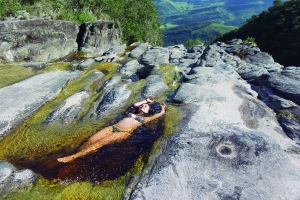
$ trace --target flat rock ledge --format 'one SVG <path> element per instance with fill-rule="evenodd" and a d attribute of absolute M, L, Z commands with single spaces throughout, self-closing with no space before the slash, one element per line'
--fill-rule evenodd
<path fill-rule="evenodd" d="M 227 199 L 291 199 L 295 200 L 300 198 L 300 156 L 293 141 L 284 134 L 276 119 L 274 112 L 261 101 L 257 99 L 257 93 L 251 89 L 250 85 L 241 79 L 232 66 L 224 65 L 213 67 L 203 67 L 198 70 L 198 80 L 189 80 L 181 85 L 172 101 L 184 103 L 181 108 L 184 118 L 180 123 L 178 132 L 171 136 L 161 148 L 161 154 L 150 157 L 150 166 L 144 171 L 135 188 L 128 198 L 132 200 L 139 199 L 176 199 L 180 200 L 191 199 L 208 199 L 212 200 Z"/>

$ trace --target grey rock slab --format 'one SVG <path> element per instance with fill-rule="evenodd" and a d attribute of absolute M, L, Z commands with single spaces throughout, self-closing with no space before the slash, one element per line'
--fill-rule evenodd
<path fill-rule="evenodd" d="M 62 88 L 68 80 L 73 79 L 79 77 L 81 72 L 79 71 L 70 72 L 66 71 L 57 71 L 53 72 L 49 72 L 38 75 L 35 76 L 9 86 L 0 89 L 0 130 L 0 137 L 3 137 L 11 128 L 17 124 L 23 119 L 29 116 L 39 109 L 43 104 L 51 100 L 57 96 L 60 92 Z"/>
<path fill-rule="evenodd" d="M 132 93 L 132 91 L 126 87 L 128 86 L 126 85 L 120 85 L 122 86 L 117 86 L 108 91 L 104 96 L 101 101 L 98 105 L 96 109 L 96 113 L 98 117 L 104 117 L 109 115 L 109 114 L 117 112 L 117 111 L 127 105 L 128 102 Z"/>
<path fill-rule="evenodd" d="M 164 93 L 168 88 L 168 87 L 163 81 L 163 76 L 161 75 L 151 75 L 146 78 L 147 82 L 147 84 L 143 91 L 142 90 L 142 94 L 145 98 L 150 96 L 159 97 L 163 95 Z"/>
<path fill-rule="evenodd" d="M 124 45 L 115 46 L 111 48 L 103 53 L 103 56 L 116 56 L 116 54 L 123 53 L 124 53 L 124 52 L 126 48 L 126 44 L 122 44 Z"/>
<path fill-rule="evenodd" d="M 185 81 L 186 83 L 190 83 L 200 85 L 208 83 L 210 83 L 212 87 L 213 85 L 219 82 L 223 82 L 232 79 L 239 79 L 240 77 L 237 72 L 236 74 L 235 68 L 230 65 L 219 65 L 221 66 L 213 67 L 193 67 L 190 72 L 190 73 L 184 75 Z"/>
<path fill-rule="evenodd" d="M 300 80 L 299 76 L 296 75 L 298 74 L 293 75 L 285 73 L 283 69 L 283 71 L 279 73 L 274 72 L 269 74 L 268 78 L 267 79 L 267 85 L 273 90 L 280 96 L 284 98 L 292 101 L 300 105 Z"/>
<path fill-rule="evenodd" d="M 223 60 L 221 58 L 221 53 L 224 53 L 224 50 L 219 47 L 215 45 L 210 45 L 210 46 L 206 48 L 200 59 L 197 61 L 196 66 L 209 67 L 214 67 L 220 65 L 225 64 Z"/>
<path fill-rule="evenodd" d="M 132 60 L 128 62 L 121 66 L 118 70 L 118 72 L 119 72 L 126 77 L 128 77 L 135 73 L 138 69 L 142 67 L 137 60 Z"/>
<path fill-rule="evenodd" d="M 40 62 L 41 61 L 46 62 L 64 57 L 77 49 L 76 39 L 78 32 L 78 25 L 75 23 L 67 21 L 53 20 L 46 18 L 34 18 L 36 19 L 22 20 L 18 20 L 0 21 L 0 45 L 4 51 L 0 51 L 0 57 L 4 57 L 7 61 L 20 61 L 27 60 Z"/>
<path fill-rule="evenodd" d="M 59 123 L 69 124 L 73 122 L 78 116 L 79 112 L 82 110 L 84 101 L 89 97 L 89 95 L 88 91 L 81 91 L 77 93 L 76 93 L 65 100 L 64 100 L 62 105 L 56 110 L 50 113 L 50 115 L 46 118 L 45 123 L 47 124 L 52 123 L 56 120 L 58 120 L 61 122 Z"/>
<path fill-rule="evenodd" d="M 145 65 L 147 65 L 159 63 L 169 63 L 169 56 L 170 54 L 168 49 L 167 48 L 157 47 L 153 47 L 147 51 L 139 57 L 139 62 Z"/>
<path fill-rule="evenodd" d="M 111 88 L 117 85 L 122 81 L 122 77 L 120 76 L 114 76 L 112 77 L 108 80 L 106 81 L 103 87 L 103 89 L 106 89 Z"/>
<path fill-rule="evenodd" d="M 149 158 L 149 165 L 145 169 L 134 190 L 131 194 L 130 199 L 229 199 L 300 199 L 300 187 L 299 183 L 300 173 L 300 158 L 294 141 L 287 137 L 278 123 L 274 112 L 258 99 L 257 95 L 245 81 L 240 79 L 232 68 L 224 73 L 220 72 L 221 68 L 210 74 L 210 82 L 203 81 L 198 84 L 184 83 L 173 99 L 185 103 L 180 108 L 183 116 L 182 120 L 177 127 L 178 131 L 168 138 L 165 144 L 155 152 L 161 152 Z M 233 73 L 231 77 L 227 77 L 229 73 Z"/>
<path fill-rule="evenodd" d="M 149 44 L 145 43 L 141 43 L 139 44 L 132 50 L 130 52 L 128 55 L 128 56 L 133 58 L 137 58 L 141 55 L 150 47 Z"/>
<path fill-rule="evenodd" d="M 90 58 L 88 59 L 83 61 L 79 63 L 78 64 L 76 67 L 76 69 L 86 69 L 92 66 L 95 62 L 96 61 L 92 58 Z"/>
<path fill-rule="evenodd" d="M 101 54 L 113 47 L 121 45 L 121 30 L 115 27 L 115 25 L 113 22 L 106 20 L 100 20 L 93 23 L 86 23 L 81 25 L 82 27 L 82 38 L 79 38 L 80 43 L 79 44 L 79 50 L 83 52 L 85 52 L 97 54 Z"/>
<path fill-rule="evenodd" d="M 300 126 L 299 122 L 293 121 L 295 120 L 288 118 L 290 117 L 287 117 L 283 116 L 279 118 L 279 122 L 283 128 L 286 134 L 292 139 L 299 139 L 300 137 Z"/>
<path fill-rule="evenodd" d="M 94 60 L 97 62 L 119 62 L 123 60 L 124 58 L 122 57 L 114 56 L 108 55 L 110 56 L 106 56 L 96 57 Z"/>
<path fill-rule="evenodd" d="M 247 64 L 242 67 L 238 68 L 237 71 L 241 77 L 245 80 L 254 80 L 259 78 L 264 75 L 267 75 L 269 73 L 268 70 L 262 67 L 251 64 Z"/>
<path fill-rule="evenodd" d="M 21 188 L 27 188 L 32 185 L 35 181 L 37 177 L 35 173 L 28 169 L 21 170 L 17 170 L 14 166 L 7 162 L 2 160 L 0 160 L 0 196 L 1 196 L 9 192 L 12 192 L 17 190 Z"/>

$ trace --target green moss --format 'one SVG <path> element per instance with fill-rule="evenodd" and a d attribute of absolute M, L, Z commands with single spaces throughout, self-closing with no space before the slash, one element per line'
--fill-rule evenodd
<path fill-rule="evenodd" d="M 14 64 L 7 64 L 1 65 L 0 63 L 0 88 L 11 85 L 12 84 L 18 82 L 36 74 L 36 73 L 31 70 L 31 69 L 13 65 Z"/>
<path fill-rule="evenodd" d="M 287 110 L 281 110 L 277 115 L 278 118 L 286 117 L 291 119 L 296 122 L 299 122 L 299 120 L 297 120 L 297 119 L 292 113 Z"/>
<path fill-rule="evenodd" d="M 162 71 L 164 76 L 164 82 L 168 85 L 169 89 L 170 90 L 174 90 L 178 88 L 180 84 L 179 83 L 181 79 L 181 76 L 179 72 L 182 72 L 175 66 L 177 65 L 171 64 L 163 64 L 159 66 Z"/>

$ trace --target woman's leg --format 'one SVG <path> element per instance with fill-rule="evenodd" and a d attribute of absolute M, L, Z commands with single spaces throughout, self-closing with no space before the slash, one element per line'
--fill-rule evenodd
<path fill-rule="evenodd" d="M 99 131 L 93 135 L 84 143 L 80 146 L 79 151 L 89 146 L 103 138 L 113 133 L 113 129 L 112 126 L 109 126 Z"/>
<path fill-rule="evenodd" d="M 122 141 L 128 138 L 131 134 L 132 133 L 126 132 L 114 132 L 113 134 L 106 136 L 108 137 L 103 138 L 96 142 L 95 142 L 91 145 L 81 149 L 80 150 L 79 152 L 67 157 L 60 158 L 56 159 L 60 162 L 64 162 L 64 163 L 73 161 L 73 160 L 88 154 L 92 152 L 94 152 L 105 145 L 109 144 L 113 144 L 113 143 Z"/>

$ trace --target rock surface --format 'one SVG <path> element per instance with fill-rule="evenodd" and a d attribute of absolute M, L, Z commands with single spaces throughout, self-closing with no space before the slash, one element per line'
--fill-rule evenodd
<path fill-rule="evenodd" d="M 127 105 L 127 104 L 132 93 L 132 91 L 128 89 L 126 85 L 120 85 L 122 86 L 117 86 L 107 92 L 99 104 L 96 109 L 96 114 L 97 112 L 98 117 L 103 117 L 113 113 L 114 112 L 118 109 L 120 109 Z"/>
<path fill-rule="evenodd" d="M 41 74 L 9 86 L 0 89 L 0 111 L 1 109 L 0 118 L 0 137 L 3 137 L 7 131 L 8 131 L 17 124 L 23 119 L 29 116 L 33 113 L 37 111 L 42 105 L 56 97 L 69 79 L 75 78 L 81 75 L 79 71 L 70 72 L 64 71 L 57 71 L 55 72 L 50 72 Z"/>
<path fill-rule="evenodd" d="M 150 155 L 149 160 L 140 177 L 136 173 L 128 180 L 128 184 L 124 199 L 259 199 L 289 199 L 296 200 L 300 199 L 300 154 L 299 149 L 300 139 L 299 67 L 283 67 L 251 43 L 244 43 L 240 40 L 233 40 L 225 43 L 215 43 L 207 47 L 200 45 L 188 50 L 182 45 L 178 45 L 170 47 L 150 47 L 133 61 L 128 61 L 126 56 L 121 67 L 113 75 L 106 71 L 109 75 L 109 79 L 102 85 L 92 86 L 94 93 L 88 93 L 93 97 L 94 103 L 82 121 L 93 116 L 101 120 L 119 112 L 133 99 L 139 99 L 152 95 L 156 97 L 166 97 L 167 104 L 173 106 L 167 107 L 166 119 L 172 121 L 174 116 L 168 116 L 168 110 L 175 108 L 181 111 L 182 119 L 176 127 L 176 132 L 169 136 L 161 146 L 158 145 L 156 153 Z M 57 118 L 69 116 L 67 111 L 73 109 L 72 105 L 80 106 L 87 98 L 86 89 L 64 100 L 53 114 Z M 44 83 L 31 82 L 26 84 L 20 81 L 20 85 L 31 85 L 35 87 L 33 92 L 26 88 L 30 94 L 41 88 L 45 94 L 44 84 L 48 90 L 53 87 L 49 75 L 64 73 L 77 78 L 80 72 L 52 72 L 46 74 L 50 79 Z M 20 94 L 11 89 L 14 85 L 9 89 L 14 93 L 1 93 L 6 88 L 0 89 L 0 95 L 12 97 L 7 101 L 13 104 L 0 109 L 11 108 L 3 115 L 8 116 L 13 112 L 15 98 L 19 98 Z M 170 69 L 176 71 L 176 76 L 180 76 L 175 84 Z M 55 84 L 63 85 L 63 81 L 55 77 Z M 115 53 L 112 49 L 106 56 L 113 58 Z M 86 76 L 82 82 L 87 82 L 91 78 Z M 91 69 L 87 69 L 81 74 L 85 75 Z M 41 74 L 39 79 L 45 79 Z M 86 24 L 89 30 L 91 25 Z M 22 103 L 28 102 L 21 99 Z M 44 98 L 40 96 L 34 99 Z"/>
<path fill-rule="evenodd" d="M 152 158 L 153 165 L 145 170 L 135 189 L 129 199 L 254 199 L 279 199 L 283 197 L 287 199 L 300 199 L 300 185 L 298 184 L 300 176 L 300 158 L 295 145 L 283 132 L 277 121 L 275 115 L 264 103 L 257 99 L 257 93 L 251 90 L 249 85 L 244 81 L 240 80 L 239 75 L 235 72 L 234 67 L 219 65 L 212 68 L 202 67 L 198 77 L 199 81 L 189 81 L 183 84 L 172 99 L 177 102 L 182 102 L 186 104 L 182 109 L 184 117 L 179 126 L 179 131 L 170 137 L 162 148 L 162 154 Z"/>
<path fill-rule="evenodd" d="M 77 41 L 79 45 L 78 44 L 78 49 L 83 52 L 85 52 L 97 54 L 101 54 L 113 47 L 122 45 L 121 44 L 121 33 L 120 29 L 116 28 L 114 23 L 106 20 L 100 20 L 92 24 L 92 23 L 88 22 L 86 23 L 81 25 L 79 35 Z"/>
<path fill-rule="evenodd" d="M 10 61 L 20 61 L 27 60 L 40 62 L 41 61 L 45 62 L 60 58 L 69 54 L 77 49 L 76 39 L 78 32 L 78 27 L 76 23 L 65 21 L 54 21 L 48 18 L 37 18 L 39 19 L 19 20 L 0 21 L 0 59 Z"/>
<path fill-rule="evenodd" d="M 15 192 L 20 189 L 23 188 L 27 188 L 31 186 L 35 181 L 37 177 L 37 175 L 32 171 L 28 169 L 22 170 L 17 170 L 14 166 L 7 162 L 2 160 L 0 160 L 0 197 L 8 192 Z"/>

